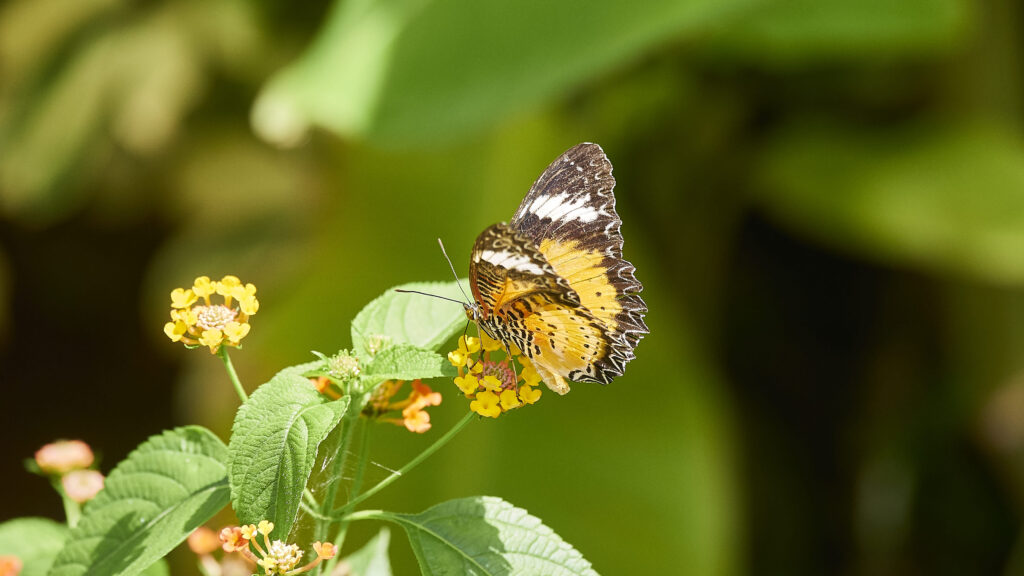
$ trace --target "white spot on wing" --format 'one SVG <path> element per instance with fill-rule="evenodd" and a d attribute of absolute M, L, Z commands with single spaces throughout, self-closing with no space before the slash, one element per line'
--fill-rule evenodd
<path fill-rule="evenodd" d="M 578 220 L 585 223 L 592 222 L 598 218 L 602 211 L 587 205 L 587 196 L 582 196 L 572 201 L 568 201 L 569 195 L 565 193 L 537 198 L 529 207 L 529 212 L 540 218 L 550 219 L 555 221 L 562 220 Z"/>
<path fill-rule="evenodd" d="M 520 254 L 513 254 L 505 250 L 497 251 L 485 250 L 480 253 L 480 259 L 494 265 L 519 272 L 540 275 L 544 274 L 544 270 L 534 262 L 527 256 Z"/>

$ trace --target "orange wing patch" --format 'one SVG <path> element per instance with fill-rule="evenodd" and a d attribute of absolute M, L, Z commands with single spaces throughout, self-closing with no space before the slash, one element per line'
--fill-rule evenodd
<path fill-rule="evenodd" d="M 603 253 L 595 250 L 579 249 L 577 241 L 563 241 L 552 239 L 543 239 L 538 247 L 553 269 L 568 282 L 570 286 L 579 296 L 581 304 L 595 317 L 603 322 L 609 331 L 614 331 L 618 328 L 617 315 L 623 310 L 618 298 L 618 292 L 609 280 L 608 270 L 603 264 L 605 257 Z"/>
<path fill-rule="evenodd" d="M 604 332 L 595 323 L 593 318 L 580 310 L 552 303 L 546 303 L 533 309 L 533 313 L 525 317 L 525 326 L 531 337 L 531 350 L 526 351 L 544 382 L 557 393 L 564 394 L 570 390 L 563 376 L 576 380 L 595 376 L 594 364 L 604 356 L 606 347 Z"/>

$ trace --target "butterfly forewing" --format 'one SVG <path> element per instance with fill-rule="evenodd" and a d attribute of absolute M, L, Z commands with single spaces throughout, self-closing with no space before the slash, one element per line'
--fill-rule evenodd
<path fill-rule="evenodd" d="M 533 185 L 509 224 L 530 240 L 542 254 L 547 262 L 579 295 L 583 307 L 604 324 L 610 340 L 606 354 L 596 362 L 597 378 L 604 383 L 623 372 L 625 364 L 634 357 L 633 348 L 648 330 L 643 318 L 647 311 L 646 305 L 638 295 L 643 286 L 635 278 L 633 265 L 622 257 L 623 238 L 620 231 L 621 221 L 616 211 L 613 191 L 615 183 L 610 162 L 598 144 L 584 143 L 571 148 L 550 164 Z"/>

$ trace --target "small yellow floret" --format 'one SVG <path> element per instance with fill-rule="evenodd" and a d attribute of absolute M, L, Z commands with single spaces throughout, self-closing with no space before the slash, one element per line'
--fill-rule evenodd
<path fill-rule="evenodd" d="M 199 343 L 210 348 L 211 352 L 216 352 L 223 340 L 223 332 L 219 329 L 209 329 L 204 331 L 199 339 Z"/>
<path fill-rule="evenodd" d="M 260 534 L 267 535 L 274 530 L 274 524 L 266 520 L 261 520 L 258 525 L 258 530 Z"/>
<path fill-rule="evenodd" d="M 231 343 L 236 345 L 239 344 L 240 340 L 246 336 L 250 329 L 250 325 L 247 323 L 240 323 L 233 321 L 227 324 L 223 329 L 224 334 Z"/>
<path fill-rule="evenodd" d="M 171 307 L 177 309 L 187 308 L 197 301 L 198 298 L 192 289 L 187 290 L 180 288 L 176 288 L 171 293 Z"/>
<path fill-rule="evenodd" d="M 483 349 L 490 352 L 504 349 L 504 346 L 498 341 L 492 338 L 485 333 L 481 334 L 481 336 Z"/>
<path fill-rule="evenodd" d="M 457 377 L 455 379 L 455 383 L 464 394 L 470 396 L 478 390 L 479 386 L 479 381 L 477 377 L 472 374 L 466 374 L 468 375 Z"/>
<path fill-rule="evenodd" d="M 457 368 L 465 366 L 467 364 L 468 356 L 459 350 L 455 350 L 448 353 L 448 360 L 453 366 Z"/>
<path fill-rule="evenodd" d="M 507 411 L 520 406 L 523 404 L 517 396 L 515 390 L 508 389 L 501 392 L 500 397 L 500 404 L 503 411 Z"/>
<path fill-rule="evenodd" d="M 502 386 L 502 382 L 494 375 L 488 375 L 483 377 L 481 384 L 484 388 L 495 392 L 501 390 Z"/>
<path fill-rule="evenodd" d="M 239 527 L 243 538 L 247 540 L 252 540 L 255 536 L 257 532 L 257 526 L 252 524 L 248 525 Z"/>
<path fill-rule="evenodd" d="M 184 322 L 180 321 L 170 322 L 165 324 L 164 329 L 165 334 L 174 342 L 179 341 L 186 332 L 188 327 Z"/>
<path fill-rule="evenodd" d="M 192 290 L 198 297 L 207 298 L 215 292 L 215 287 L 208 276 L 200 276 L 195 279 Z"/>
<path fill-rule="evenodd" d="M 532 404 L 539 400 L 542 393 L 540 389 L 535 389 L 529 385 L 524 385 L 519 387 L 519 398 L 527 404 Z"/>
<path fill-rule="evenodd" d="M 250 316 L 256 314 L 259 308 L 259 302 L 254 295 L 245 294 L 240 298 L 238 298 L 240 308 L 243 313 Z"/>
<path fill-rule="evenodd" d="M 471 410 L 485 417 L 497 418 L 502 412 L 499 406 L 499 396 L 488 390 L 478 394 L 475 399 L 470 405 Z"/>

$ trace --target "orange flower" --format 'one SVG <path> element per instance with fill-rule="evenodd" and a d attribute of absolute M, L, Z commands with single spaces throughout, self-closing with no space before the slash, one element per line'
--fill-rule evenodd
<path fill-rule="evenodd" d="M 197 555 L 210 554 L 219 547 L 221 542 L 216 533 L 208 527 L 202 526 L 193 531 L 189 536 L 187 540 L 189 548 Z"/>
<path fill-rule="evenodd" d="M 23 566 L 22 562 L 18 557 L 10 555 L 6 555 L 4 556 L 0 556 L 0 576 L 17 576 L 21 571 Z"/>
<path fill-rule="evenodd" d="M 230 526 L 222 529 L 219 535 L 219 539 L 225 552 L 231 552 L 248 550 L 249 540 L 244 537 L 241 526 Z"/>

